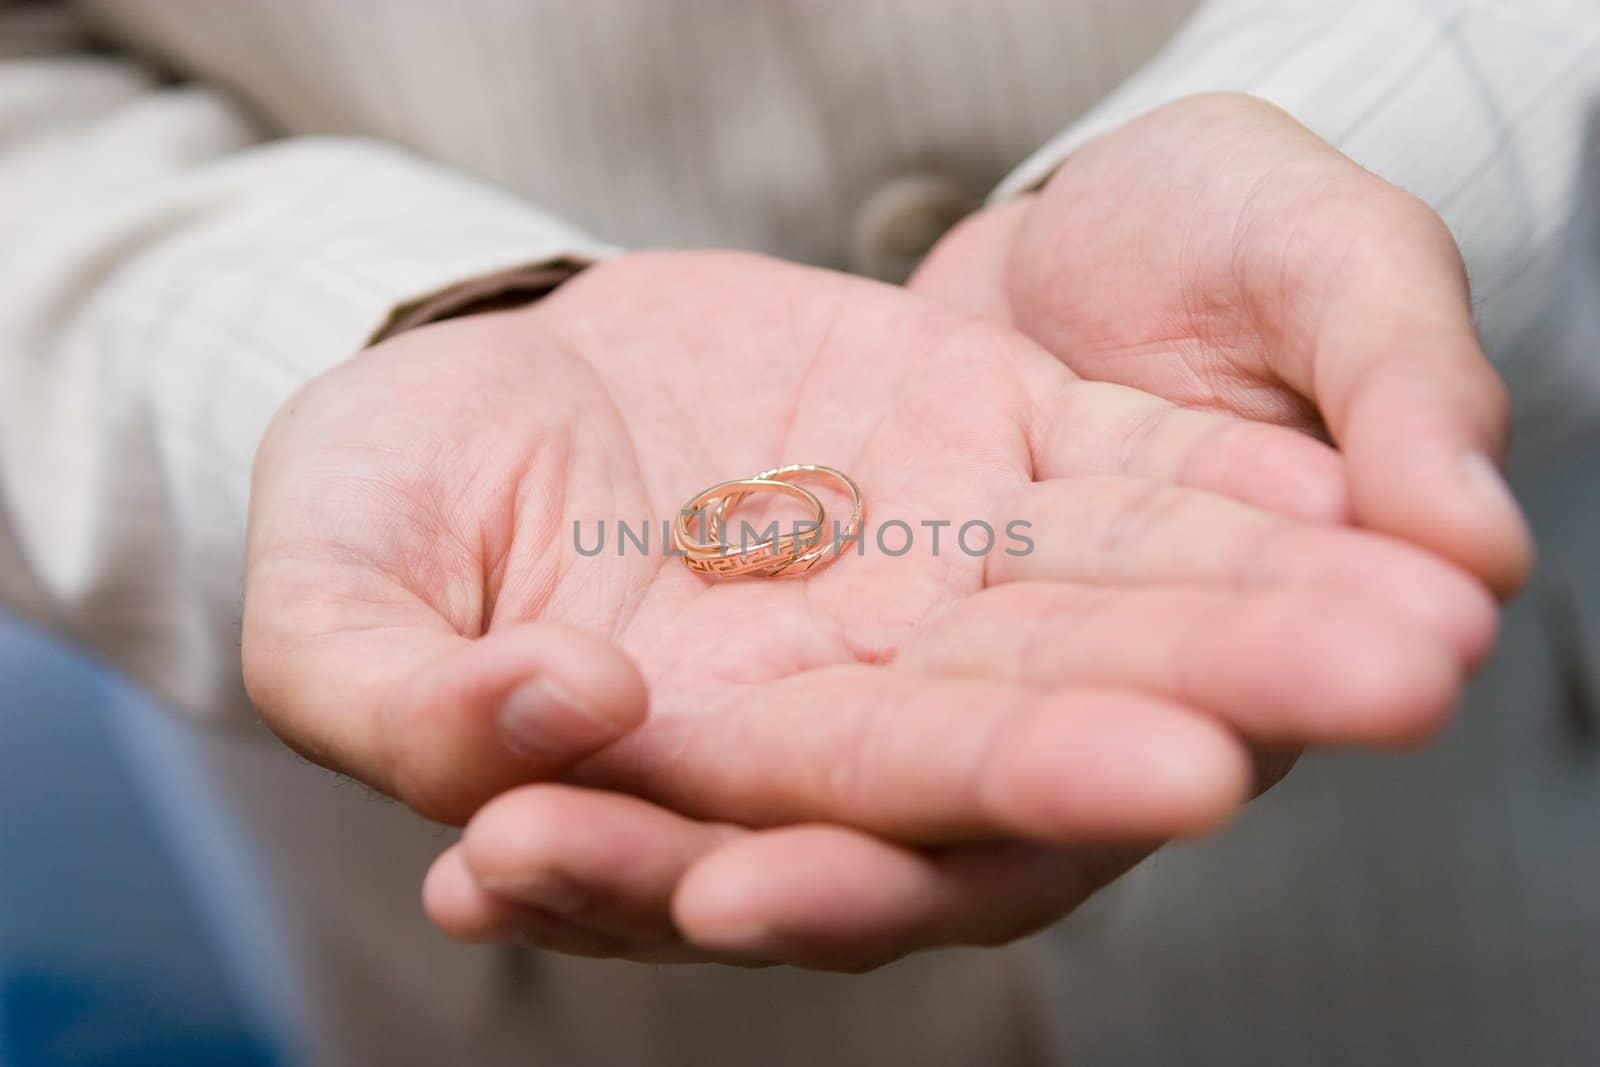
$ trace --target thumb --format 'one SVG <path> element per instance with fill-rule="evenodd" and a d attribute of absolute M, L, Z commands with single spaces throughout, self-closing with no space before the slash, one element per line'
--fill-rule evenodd
<path fill-rule="evenodd" d="M 1344 283 L 1334 288 L 1310 346 L 1309 365 L 1288 360 L 1287 377 L 1316 402 L 1347 461 L 1352 509 L 1361 525 L 1401 537 L 1438 552 L 1478 576 L 1503 597 L 1511 595 L 1525 582 L 1532 560 L 1531 540 L 1524 520 L 1498 469 L 1508 432 L 1509 406 L 1506 390 L 1479 346 L 1460 257 L 1445 225 L 1420 203 L 1403 203 L 1379 241 L 1360 242 L 1343 264 Z"/>
<path fill-rule="evenodd" d="M 321 633 L 295 642 L 253 631 L 247 614 L 244 650 L 247 687 L 268 725 L 292 747 L 314 761 L 350 775 L 400 799 L 424 815 L 448 823 L 462 823 L 485 801 L 510 787 L 555 776 L 635 728 L 646 715 L 646 687 L 637 669 L 617 646 L 573 627 L 547 622 L 520 623 L 473 639 L 434 625 Z"/>

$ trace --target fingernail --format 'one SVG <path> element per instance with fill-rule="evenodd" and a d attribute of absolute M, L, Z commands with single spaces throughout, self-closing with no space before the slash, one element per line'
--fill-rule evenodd
<path fill-rule="evenodd" d="M 519 756 L 540 757 L 565 754 L 565 746 L 557 739 L 569 735 L 573 721 L 581 721 L 584 716 L 573 699 L 557 686 L 542 677 L 519 684 L 502 702 L 498 719 L 499 731 L 506 746 Z"/>

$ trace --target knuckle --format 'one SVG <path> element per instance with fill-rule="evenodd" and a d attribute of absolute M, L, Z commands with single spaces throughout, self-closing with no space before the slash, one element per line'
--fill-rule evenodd
<path fill-rule="evenodd" d="M 1495 445 L 1502 448 L 1509 437 L 1512 422 L 1513 402 L 1509 388 L 1496 371 L 1485 361 L 1483 365 L 1482 383 L 1479 388 L 1479 417 L 1484 431 Z"/>
<path fill-rule="evenodd" d="M 448 825 L 457 826 L 465 824 L 481 806 L 484 798 L 469 775 L 462 775 L 427 753 L 400 744 L 378 755 L 378 765 L 386 769 L 387 783 L 378 785 L 424 818 Z"/>
<path fill-rule="evenodd" d="M 416 716 L 428 705 L 425 699 L 417 702 L 374 695 L 378 726 L 368 737 L 366 760 L 382 780 L 372 783 L 427 819 L 450 825 L 462 825 L 480 808 L 485 798 L 471 773 L 462 774 L 453 746 L 440 746 L 421 739 L 439 737 L 434 730 L 418 730 Z"/>
<path fill-rule="evenodd" d="M 421 816 L 432 821 L 452 826 L 464 825 L 470 818 L 475 806 L 459 783 L 442 782 L 431 776 L 397 773 L 393 790 L 397 799 Z"/>
<path fill-rule="evenodd" d="M 1258 96 L 1235 90 L 1211 90 L 1193 94 L 1166 105 L 1173 113 L 1182 115 L 1186 121 L 1230 121 L 1242 119 L 1293 121 L 1287 113 L 1276 105 Z"/>
<path fill-rule="evenodd" d="M 1384 219 L 1417 235 L 1449 243 L 1453 249 L 1454 243 L 1447 225 L 1437 211 L 1423 199 L 1398 186 L 1386 185 L 1386 195 L 1382 200 L 1382 210 Z"/>
<path fill-rule="evenodd" d="M 1446 267 L 1465 288 L 1465 266 L 1453 234 L 1444 220 L 1426 201 L 1403 189 L 1372 178 L 1382 186 L 1377 196 L 1360 198 L 1358 222 L 1350 231 L 1361 261 L 1359 267 L 1405 271 L 1417 269 L 1419 256 L 1423 266 Z"/>

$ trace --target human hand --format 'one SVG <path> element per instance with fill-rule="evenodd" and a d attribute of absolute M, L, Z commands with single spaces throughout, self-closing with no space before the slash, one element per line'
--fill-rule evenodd
<path fill-rule="evenodd" d="M 934 249 L 910 284 L 914 289 L 1021 330 L 1089 379 L 1127 384 L 1181 404 L 1331 434 L 1347 466 L 1351 518 L 1363 526 L 1402 538 L 1453 560 L 1506 597 L 1524 583 L 1532 560 L 1527 527 L 1496 469 L 1508 434 L 1506 393 L 1478 346 L 1461 258 L 1446 226 L 1424 203 L 1359 167 L 1277 108 L 1251 97 L 1216 93 L 1174 102 L 1088 144 L 1068 159 L 1040 193 L 975 214 Z"/>
<path fill-rule="evenodd" d="M 246 681 L 266 721 L 297 749 L 448 823 L 477 817 L 432 871 L 424 898 L 434 921 L 459 938 L 527 940 L 563 951 L 656 960 L 710 959 L 861 968 L 927 945 L 1005 940 L 1057 918 L 1159 839 L 1215 828 L 1252 790 L 1248 746 L 1328 741 L 1407 743 L 1434 728 L 1493 631 L 1492 603 L 1474 583 L 1423 553 L 1373 534 L 1302 520 L 1342 509 L 1339 461 L 1328 447 L 1292 430 L 1181 408 L 1119 386 L 1084 383 L 1028 340 L 898 289 L 748 256 L 687 252 L 631 256 L 591 269 L 531 309 L 445 322 L 401 334 L 311 383 L 280 412 L 259 451 L 252 501 L 244 640 Z M 837 465 L 861 483 L 871 526 L 888 521 L 1031 521 L 1032 554 L 971 556 L 920 537 L 907 555 L 850 554 L 803 578 L 710 583 L 661 553 L 584 557 L 572 547 L 573 524 L 671 518 L 694 490 L 789 460 Z"/>

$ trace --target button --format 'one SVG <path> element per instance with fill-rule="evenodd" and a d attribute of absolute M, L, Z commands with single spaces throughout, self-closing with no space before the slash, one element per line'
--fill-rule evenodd
<path fill-rule="evenodd" d="M 850 268 L 861 274 L 896 284 L 905 281 L 926 254 L 950 228 L 981 205 L 980 199 L 955 179 L 936 174 L 913 174 L 897 177 L 881 186 L 862 205 L 855 215 L 850 251 Z"/>

